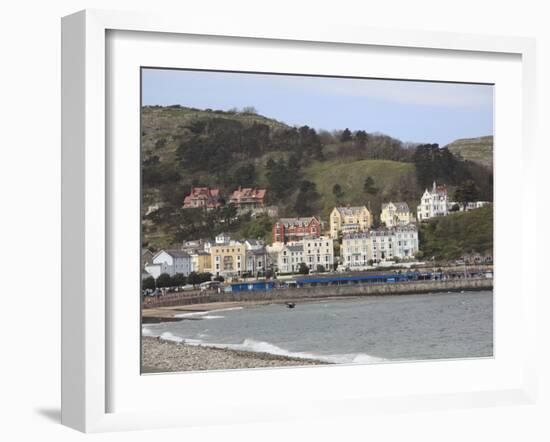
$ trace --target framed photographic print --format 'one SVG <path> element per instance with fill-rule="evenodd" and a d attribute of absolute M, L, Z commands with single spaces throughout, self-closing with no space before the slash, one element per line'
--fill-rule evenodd
<path fill-rule="evenodd" d="M 535 215 L 527 174 L 521 186 L 507 178 L 532 162 L 533 42 L 527 39 L 334 28 L 330 31 L 212 24 L 199 20 L 183 24 L 169 18 L 86 10 L 63 19 L 63 423 L 83 431 L 193 425 L 323 416 L 362 415 L 371 411 L 529 403 L 534 383 L 530 334 L 534 333 L 534 282 L 521 265 L 534 245 L 525 240 L 526 220 Z M 516 201 L 521 209 L 511 216 L 509 201 Z"/>

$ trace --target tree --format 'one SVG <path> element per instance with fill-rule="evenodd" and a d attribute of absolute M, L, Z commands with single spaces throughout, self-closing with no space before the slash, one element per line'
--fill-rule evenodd
<path fill-rule="evenodd" d="M 373 195 L 375 195 L 378 191 L 374 184 L 375 184 L 373 177 L 367 176 L 364 183 L 364 192 Z"/>
<path fill-rule="evenodd" d="M 462 203 L 463 207 L 466 207 L 467 203 L 477 201 L 479 194 L 479 190 L 474 181 L 472 180 L 466 180 L 459 186 L 457 188 L 454 195 L 455 200 Z"/>
<path fill-rule="evenodd" d="M 173 286 L 172 277 L 168 274 L 166 273 L 162 273 L 157 279 L 156 281 L 157 287 L 162 288 L 168 287 L 172 287 Z"/>
<path fill-rule="evenodd" d="M 258 113 L 257 109 L 253 106 L 245 106 L 244 108 L 243 106 L 241 113 L 246 114 L 246 113 L 251 114 L 258 114 Z"/>
<path fill-rule="evenodd" d="M 151 276 L 142 280 L 142 290 L 154 290 L 155 288 L 155 281 L 153 277 Z"/>
<path fill-rule="evenodd" d="M 232 222 L 232 221 L 237 215 L 237 209 L 235 205 L 233 204 L 228 204 L 222 207 L 222 217 L 226 225 L 226 226 L 230 226 Z"/>
<path fill-rule="evenodd" d="M 193 285 L 193 287 L 194 287 L 202 282 L 200 275 L 196 272 L 192 272 L 188 275 L 187 280 L 188 283 Z"/>
<path fill-rule="evenodd" d="M 256 178 L 256 173 L 254 165 L 255 164 L 249 163 L 241 166 L 236 169 L 234 173 L 230 184 L 235 185 L 239 185 L 243 187 L 251 187 L 254 185 Z"/>
<path fill-rule="evenodd" d="M 212 274 L 208 272 L 203 272 L 198 274 L 199 276 L 200 283 L 211 281 L 212 277 Z"/>
<path fill-rule="evenodd" d="M 366 146 L 367 142 L 367 134 L 366 132 L 362 130 L 358 130 L 355 134 L 355 140 L 358 146 L 358 147 L 363 148 Z"/>
<path fill-rule="evenodd" d="M 315 183 L 305 180 L 300 183 L 300 188 L 294 207 L 294 209 L 298 215 L 310 215 L 316 211 L 319 198 L 319 194 L 317 192 Z"/>
<path fill-rule="evenodd" d="M 294 189 L 300 174 L 299 173 L 300 165 L 299 160 L 295 159 L 289 159 L 288 164 L 282 159 L 272 163 L 266 175 L 268 183 L 269 190 L 271 194 L 276 199 L 282 199 L 290 193 Z"/>
<path fill-rule="evenodd" d="M 340 141 L 343 142 L 347 142 L 352 140 L 352 134 L 351 132 L 347 127 L 342 133 L 340 137 Z"/>
<path fill-rule="evenodd" d="M 265 238 L 267 234 L 271 232 L 272 228 L 272 222 L 268 215 L 262 214 L 251 220 L 246 226 L 243 230 L 243 236 L 249 238 L 257 239 L 261 238 Z"/>
<path fill-rule="evenodd" d="M 301 262 L 299 265 L 299 267 L 298 272 L 301 274 L 305 274 L 303 275 L 309 274 L 309 267 L 305 264 L 307 263 Z"/>
<path fill-rule="evenodd" d="M 337 200 L 340 200 L 344 194 L 340 185 L 341 184 L 335 183 L 332 190 L 333 194 Z"/>
<path fill-rule="evenodd" d="M 172 282 L 174 286 L 183 286 L 186 284 L 187 280 L 185 276 L 181 273 L 176 273 L 172 278 Z"/>
<path fill-rule="evenodd" d="M 317 272 L 322 273 L 324 273 L 326 270 L 324 266 L 320 264 L 318 264 L 316 268 Z"/>

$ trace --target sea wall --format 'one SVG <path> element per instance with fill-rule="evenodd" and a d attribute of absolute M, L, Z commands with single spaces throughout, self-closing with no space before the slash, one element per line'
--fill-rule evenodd
<path fill-rule="evenodd" d="M 290 300 L 297 301 L 307 299 L 358 296 L 373 296 L 428 293 L 454 291 L 491 290 L 493 286 L 493 280 L 489 278 L 465 278 L 463 279 L 451 279 L 439 281 L 417 281 L 388 283 L 343 285 L 339 286 L 277 289 L 266 291 L 242 292 L 206 293 L 195 296 L 183 295 L 179 297 L 172 296 L 168 299 L 158 298 L 147 298 L 143 304 L 143 308 L 165 307 L 181 305 L 199 304 L 217 302 L 269 301 L 283 301 Z"/>

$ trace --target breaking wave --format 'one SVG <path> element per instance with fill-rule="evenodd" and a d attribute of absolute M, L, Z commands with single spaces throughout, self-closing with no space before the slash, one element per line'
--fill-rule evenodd
<path fill-rule="evenodd" d="M 212 313 L 217 313 L 225 311 L 241 310 L 244 307 L 235 307 L 231 308 L 220 309 L 207 311 L 202 311 L 183 313 L 174 315 L 175 318 L 199 317 L 201 317 L 204 319 L 215 319 L 224 318 L 224 316 L 209 315 Z"/>

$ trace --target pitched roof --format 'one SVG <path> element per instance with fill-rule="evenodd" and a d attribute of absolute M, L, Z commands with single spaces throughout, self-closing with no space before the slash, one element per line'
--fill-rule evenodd
<path fill-rule="evenodd" d="M 288 245 L 286 246 L 289 251 L 294 252 L 303 252 L 303 245 L 299 244 L 296 244 L 292 245 Z"/>
<path fill-rule="evenodd" d="M 267 253 L 267 252 L 264 246 L 260 248 L 247 250 L 247 254 L 258 255 L 263 255 Z"/>
<path fill-rule="evenodd" d="M 336 207 L 335 209 L 342 215 L 356 215 L 367 209 L 366 206 L 348 206 L 346 207 Z"/>
<path fill-rule="evenodd" d="M 386 203 L 382 204 L 382 210 L 384 210 L 389 204 L 393 204 L 393 205 L 396 209 L 397 212 L 401 212 L 406 213 L 410 211 L 407 203 L 405 202 L 388 202 L 390 203 Z"/>
<path fill-rule="evenodd" d="M 255 200 L 264 200 L 266 193 L 266 189 L 256 188 L 243 188 L 239 187 L 238 189 L 234 191 L 231 197 L 231 201 L 239 202 L 241 200 L 246 200 L 250 199 Z"/>
<path fill-rule="evenodd" d="M 192 187 L 189 195 L 185 196 L 184 201 L 184 206 L 190 206 L 192 202 L 198 200 L 203 201 L 209 207 L 216 207 L 221 204 L 219 200 L 220 192 L 219 188 L 199 187 Z"/>
<path fill-rule="evenodd" d="M 349 239 L 359 239 L 368 238 L 370 237 L 370 233 L 368 231 L 366 232 L 356 232 L 344 234 L 343 237 L 344 240 Z"/>
<path fill-rule="evenodd" d="M 165 252 L 174 258 L 186 258 L 190 257 L 189 253 L 186 252 L 181 250 L 164 250 L 164 252 Z M 163 251 L 159 252 L 160 253 Z"/>
<path fill-rule="evenodd" d="M 306 226 L 310 224 L 312 220 L 319 222 L 316 217 L 297 217 L 293 218 L 282 218 L 277 221 L 282 224 L 286 227 L 287 227 L 294 226 L 292 227 L 301 226 Z"/>

